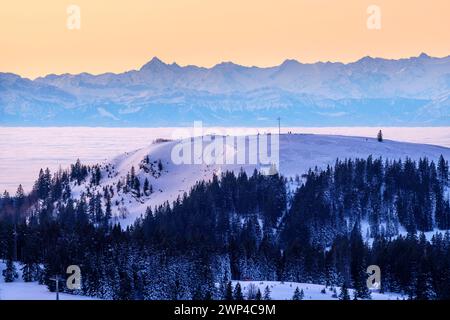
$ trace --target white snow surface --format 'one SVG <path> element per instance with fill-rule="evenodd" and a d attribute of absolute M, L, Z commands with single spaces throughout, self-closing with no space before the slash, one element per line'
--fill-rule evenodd
<path fill-rule="evenodd" d="M 22 273 L 20 268 L 20 264 L 16 263 L 15 265 L 18 273 L 18 278 L 13 282 L 5 283 L 3 278 L 2 273 L 5 268 L 5 263 L 0 260 L 0 300 L 56 300 L 56 293 L 50 292 L 46 286 L 38 284 L 38 282 L 24 282 L 22 279 Z M 59 300 L 91 300 L 95 298 L 85 296 L 68 294 L 66 293 L 59 293 Z"/>
<path fill-rule="evenodd" d="M 136 218 L 145 213 L 146 208 L 162 205 L 166 200 L 170 204 L 185 192 L 188 193 L 192 186 L 199 181 L 212 179 L 213 174 L 219 174 L 226 171 L 233 171 L 237 173 L 242 169 L 250 175 L 256 169 L 261 169 L 260 163 L 256 164 L 197 164 L 177 164 L 173 162 L 171 156 L 172 150 L 177 144 L 182 143 L 190 147 L 197 142 L 202 142 L 202 136 L 196 138 L 155 143 L 131 152 L 127 152 L 102 163 L 102 178 L 99 186 L 90 189 L 91 193 L 102 192 L 104 186 L 112 186 L 115 193 L 112 199 L 112 210 L 116 220 L 123 226 L 132 224 Z M 282 134 L 280 138 L 279 151 L 280 162 L 278 167 L 281 174 L 289 178 L 304 174 L 311 168 L 317 167 L 325 169 L 327 165 L 333 166 L 337 158 L 342 160 L 346 158 L 367 158 L 370 154 L 375 158 L 381 157 L 385 159 L 400 159 L 404 160 L 408 157 L 416 160 L 424 156 L 436 161 L 442 153 L 446 159 L 450 159 L 450 148 L 431 145 L 400 142 L 386 140 L 379 142 L 373 138 L 330 135 L 300 134 Z M 115 187 L 119 180 L 124 180 L 133 165 L 142 187 L 146 177 L 155 191 L 150 195 L 138 198 L 129 193 L 117 193 Z M 163 165 L 163 170 L 155 175 L 138 168 L 145 156 L 149 156 L 150 161 L 155 163 L 160 160 Z M 82 192 L 86 193 L 90 178 L 79 186 L 72 186 L 72 192 L 76 199 Z M 119 208 L 126 209 L 126 217 L 122 218 L 123 214 L 119 214 Z M 106 172 L 106 166 L 115 170 L 108 176 Z M 203 141 L 203 149 L 212 142 Z M 228 154 L 230 148 L 224 148 Z M 279 135 L 272 135 L 273 139 Z M 120 205 L 115 205 L 118 200 Z"/>
<path fill-rule="evenodd" d="M 256 286 L 263 294 L 266 287 L 269 285 L 271 300 L 291 300 L 295 290 L 297 287 L 304 292 L 304 300 L 337 300 L 330 288 L 326 288 L 325 293 L 320 292 L 326 286 L 317 284 L 289 282 L 267 281 L 233 281 L 233 287 L 239 282 L 242 288 L 244 297 L 247 297 L 248 287 L 252 284 Z M 16 266 L 19 276 L 13 283 L 5 283 L 1 275 L 0 278 L 0 300 L 55 300 L 57 295 L 53 292 L 50 292 L 45 285 L 40 285 L 36 282 L 31 282 L 27 283 L 23 281 L 21 277 L 20 264 L 16 263 Z M 381 293 L 372 291 L 371 296 L 371 300 L 402 300 L 406 298 L 400 294 L 394 293 Z M 96 300 L 96 298 L 79 295 L 75 295 L 64 293 L 60 293 L 59 300 Z M 0 261 L 0 276 L 5 267 L 5 263 Z M 335 287 L 338 296 L 340 292 L 340 287 Z M 350 296 L 353 297 L 353 290 L 349 289 Z"/>
<path fill-rule="evenodd" d="M 40 169 L 49 168 L 53 173 L 60 168 L 65 168 L 79 159 L 85 164 L 94 164 L 110 159 L 120 153 L 137 149 L 149 144 L 157 138 L 178 138 L 175 134 L 178 129 L 186 130 L 190 136 L 194 136 L 192 127 L 136 128 L 75 127 L 0 127 L 0 191 L 6 190 L 11 194 L 15 193 L 20 183 L 26 192 L 30 192 Z M 399 141 L 432 144 L 450 147 L 450 127 L 323 127 L 280 127 L 282 132 L 353 136 L 374 137 L 380 128 L 385 138 Z M 240 131 L 249 134 L 265 133 L 267 132 L 278 133 L 278 127 L 246 127 L 205 127 L 205 131 L 226 134 L 241 134 Z"/>
<path fill-rule="evenodd" d="M 272 300 L 291 300 L 297 287 L 304 292 L 304 300 L 338 300 L 339 297 L 333 297 L 333 292 L 330 287 L 326 288 L 324 293 L 320 292 L 326 287 L 324 285 L 305 283 L 271 281 L 232 281 L 234 287 L 239 282 L 241 286 L 244 297 L 247 298 L 248 288 L 252 284 L 264 294 L 264 291 L 267 285 L 270 291 L 270 296 Z M 400 294 L 387 292 L 382 293 L 371 291 L 371 300 L 402 300 L 407 298 Z M 350 296 L 353 300 L 354 289 L 349 289 Z M 339 296 L 340 291 L 340 287 L 335 287 L 337 295 Z"/>

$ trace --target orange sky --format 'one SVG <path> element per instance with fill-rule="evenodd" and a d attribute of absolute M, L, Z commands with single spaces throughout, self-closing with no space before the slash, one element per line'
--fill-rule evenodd
<path fill-rule="evenodd" d="M 394 58 L 414 56 L 422 52 L 435 56 L 446 56 L 450 54 L 450 0 L 226 0 L 52 0 L 22 0 L 4 1 L 0 5 L 0 71 L 17 73 L 23 76 L 34 77 L 50 73 L 117 72 L 138 68 L 155 55 L 167 62 L 177 62 L 182 65 L 191 64 L 210 66 L 222 61 L 232 61 L 240 64 L 264 66 L 277 65 L 287 58 L 293 58 L 303 62 L 328 61 L 354 61 L 366 55 Z M 67 16 L 66 9 L 69 4 L 77 4 L 81 10 L 81 30 L 69 30 L 66 26 Z M 370 4 L 379 5 L 382 15 L 381 30 L 368 30 L 366 26 L 368 15 L 366 11 Z"/>

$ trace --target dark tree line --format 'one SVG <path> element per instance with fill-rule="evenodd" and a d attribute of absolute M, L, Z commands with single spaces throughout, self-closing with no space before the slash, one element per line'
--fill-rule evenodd
<path fill-rule="evenodd" d="M 87 167 L 78 162 L 67 172 L 61 171 L 52 175 L 48 170 L 41 171 L 33 191 L 26 196 L 20 187 L 15 196 L 5 193 L 0 200 L 0 257 L 8 262 L 4 281 L 13 281 L 17 275 L 13 261 L 20 261 L 24 280 L 44 283 L 53 291 L 55 283 L 49 279 L 56 274 L 64 275 L 68 265 L 80 265 L 82 272 L 82 288 L 77 293 L 111 299 L 242 299 L 246 293 L 242 293 L 240 286 L 231 287 L 230 280 L 272 280 L 319 283 L 332 287 L 343 287 L 342 298 L 348 299 L 345 288 L 355 288 L 354 299 L 370 298 L 366 283 L 368 265 L 378 264 L 382 271 L 382 290 L 402 292 L 412 299 L 450 299 L 450 233 L 435 234 L 429 242 L 421 232 L 450 229 L 450 214 L 448 194 L 448 163 L 441 157 L 437 165 L 427 160 L 384 161 L 370 158 L 364 159 L 337 161 L 334 167 L 309 171 L 292 195 L 285 186 L 295 184 L 278 175 L 265 176 L 255 172 L 249 176 L 244 172 L 237 174 L 227 172 L 207 182 L 200 182 L 171 205 L 167 203 L 156 208 L 150 208 L 131 226 L 123 229 L 111 219 L 111 199 L 116 189 L 105 186 L 101 193 L 86 194 L 75 200 L 71 195 L 71 186 L 88 180 L 98 186 L 102 174 L 97 166 Z M 132 168 L 124 186 L 136 191 L 136 174 Z M 255 297 L 268 298 L 271 292 L 259 293 Z M 301 292 L 296 292 L 295 299 L 302 297 Z"/>

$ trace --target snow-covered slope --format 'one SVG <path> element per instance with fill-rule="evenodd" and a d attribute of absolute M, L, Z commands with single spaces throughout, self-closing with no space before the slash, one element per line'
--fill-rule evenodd
<path fill-rule="evenodd" d="M 261 293 L 264 293 L 265 288 L 269 286 L 271 300 L 291 300 L 296 289 L 303 290 L 304 295 L 303 300 L 337 300 L 340 292 L 340 287 L 333 288 L 336 292 L 329 287 L 325 289 L 325 293 L 321 291 L 326 287 L 324 285 L 305 283 L 288 282 L 268 281 L 233 281 L 234 287 L 238 282 L 241 285 L 244 296 L 247 297 L 249 289 L 252 285 L 253 288 L 259 289 Z M 402 300 L 407 298 L 403 296 L 395 293 L 381 293 L 373 291 L 371 294 L 371 300 Z M 353 289 L 349 289 L 349 293 L 352 299 L 353 297 Z"/>
<path fill-rule="evenodd" d="M 2 273 L 5 268 L 5 264 L 0 260 L 0 300 L 56 300 L 56 293 L 50 292 L 46 286 L 38 284 L 38 282 L 24 282 L 22 279 L 22 273 L 20 269 L 20 264 L 16 263 L 16 268 L 18 272 L 18 278 L 13 282 L 9 283 L 5 283 L 3 278 Z M 93 300 L 94 298 L 85 296 L 68 294 L 64 293 L 60 293 L 59 298 L 61 300 Z"/>
<path fill-rule="evenodd" d="M 336 300 L 337 298 L 331 288 L 327 288 L 323 294 L 322 290 L 326 286 L 317 284 L 289 282 L 267 281 L 233 281 L 233 287 L 239 282 L 242 288 L 243 294 L 247 298 L 250 285 L 252 285 L 263 293 L 267 285 L 271 291 L 270 295 L 272 300 L 291 300 L 294 292 L 297 287 L 304 292 L 304 300 Z M 56 293 L 50 292 L 45 285 L 40 285 L 36 282 L 24 282 L 21 277 L 20 264 L 16 263 L 16 268 L 18 271 L 19 276 L 13 283 L 5 283 L 1 274 L 5 268 L 5 264 L 0 260 L 0 300 L 56 300 Z M 399 294 L 391 293 L 386 293 L 382 294 L 377 292 L 372 292 L 371 297 L 374 300 L 403 300 L 405 297 Z M 85 296 L 60 293 L 59 300 L 96 300 L 96 298 Z M 338 295 L 340 291 L 340 288 L 336 286 L 335 290 Z M 353 297 L 353 290 L 349 288 L 349 294 Z"/>
<path fill-rule="evenodd" d="M 89 194 L 102 193 L 105 186 L 115 191 L 111 201 L 113 216 L 123 226 L 131 224 L 136 218 L 145 213 L 147 207 L 153 208 L 162 204 L 167 201 L 171 203 L 186 192 L 198 181 L 211 179 L 214 174 L 218 175 L 222 172 L 229 171 L 238 172 L 242 169 L 251 174 L 255 168 L 261 169 L 261 164 L 229 164 L 225 165 L 217 164 L 177 164 L 172 161 L 172 150 L 181 142 L 178 140 L 155 143 L 137 150 L 125 153 L 101 164 L 102 178 L 98 186 L 91 186 L 89 177 L 80 185 L 72 185 L 72 193 L 77 199 L 82 193 Z M 297 134 L 284 134 L 280 136 L 279 151 L 279 170 L 285 177 L 293 177 L 306 173 L 308 169 L 316 167 L 325 169 L 327 165 L 334 165 L 336 159 L 355 158 L 366 158 L 370 155 L 387 159 L 398 159 L 427 157 L 436 161 L 441 154 L 447 159 L 450 159 L 450 149 L 438 146 L 398 142 L 386 140 L 380 143 L 375 139 L 368 138 L 325 135 Z M 125 193 L 117 188 L 119 181 L 123 185 L 133 166 L 136 176 L 140 180 L 141 190 L 146 177 L 152 187 L 153 193 L 138 197 L 132 192 Z M 197 142 L 201 142 L 202 136 L 194 139 L 183 140 L 182 143 L 190 147 Z M 211 143 L 203 141 L 203 150 Z M 149 164 L 144 164 L 144 159 L 149 156 Z M 159 160 L 162 165 L 162 170 L 157 169 Z M 226 148 L 226 154 L 230 153 L 230 148 Z"/>

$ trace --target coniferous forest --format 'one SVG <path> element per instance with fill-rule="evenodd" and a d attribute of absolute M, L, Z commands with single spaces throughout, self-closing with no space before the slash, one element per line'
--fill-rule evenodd
<path fill-rule="evenodd" d="M 68 265 L 79 265 L 82 272 L 82 287 L 74 293 L 109 299 L 243 299 L 240 287 L 231 285 L 231 280 L 266 280 L 304 282 L 343 287 L 340 298 L 347 299 L 346 288 L 355 288 L 355 299 L 371 298 L 366 283 L 368 265 L 379 265 L 382 274 L 381 291 L 399 292 L 411 299 L 450 299 L 450 231 L 449 178 L 449 163 L 442 157 L 435 163 L 425 158 L 417 162 L 410 159 L 391 161 L 370 158 L 364 159 L 342 159 L 324 170 L 314 169 L 294 179 L 287 179 L 282 176 L 225 172 L 207 182 L 199 182 L 190 191 L 173 203 L 149 209 L 131 226 L 123 228 L 111 217 L 111 188 L 103 188 L 101 193 L 83 195 L 79 198 L 72 197 L 71 184 L 86 181 L 97 186 L 103 175 L 96 166 L 86 166 L 78 162 L 65 171 L 41 170 L 32 192 L 26 195 L 20 186 L 15 195 L 4 193 L 0 201 L 0 258 L 5 260 L 7 268 L 2 276 L 6 282 L 14 281 L 17 273 L 15 261 L 20 262 L 24 281 L 40 281 L 54 291 L 56 283 L 49 279 L 58 274 L 64 276 Z M 142 186 L 131 177 L 123 187 L 150 193 L 148 182 Z M 259 291 L 256 298 L 265 299 Z"/>

